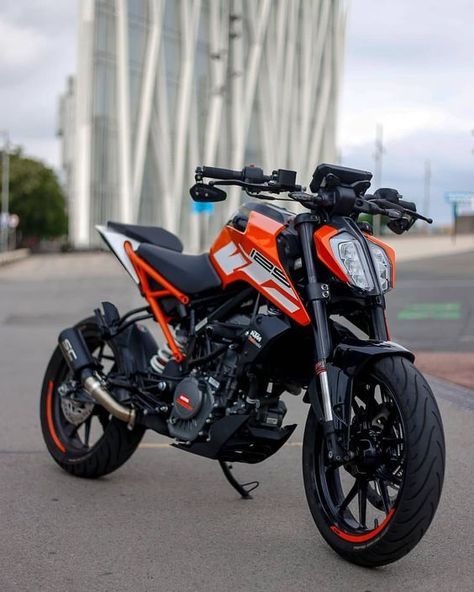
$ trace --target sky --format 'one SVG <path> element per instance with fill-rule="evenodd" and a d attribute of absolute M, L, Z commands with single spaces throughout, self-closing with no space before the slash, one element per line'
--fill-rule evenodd
<path fill-rule="evenodd" d="M 438 223 L 450 222 L 451 212 L 443 197 L 445 191 L 474 190 L 474 101 L 474 49 L 472 27 L 474 20 L 474 0 L 351 0 L 350 4 L 338 134 L 342 164 L 372 170 L 376 123 L 383 123 L 385 151 L 383 159 L 382 185 L 396 187 L 408 199 L 422 203 L 425 160 L 431 161 L 432 175 L 430 213 Z M 59 142 L 56 136 L 58 96 L 64 90 L 67 76 L 74 73 L 76 57 L 76 0 L 2 0 L 0 4 L 0 130 L 9 129 L 13 143 L 23 146 L 27 153 L 40 158 L 56 168 L 60 162 Z"/>
<path fill-rule="evenodd" d="M 12 144 L 22 146 L 28 155 L 38 157 L 55 167 L 59 167 L 60 157 L 59 141 L 56 136 L 58 116 L 58 97 L 65 88 L 67 76 L 75 72 L 76 38 L 76 0 L 1 0 L 0 5 L 0 130 L 9 129 Z"/>
<path fill-rule="evenodd" d="M 451 210 L 444 200 L 445 191 L 474 191 L 474 81 L 474 0 L 351 0 L 347 26 L 346 49 L 339 126 L 339 143 L 343 165 L 374 170 L 375 127 L 378 122 L 383 125 L 385 152 L 383 156 L 382 186 L 394 187 L 411 200 L 423 204 L 425 160 L 431 161 L 432 177 L 429 214 L 440 224 L 451 221 Z"/>

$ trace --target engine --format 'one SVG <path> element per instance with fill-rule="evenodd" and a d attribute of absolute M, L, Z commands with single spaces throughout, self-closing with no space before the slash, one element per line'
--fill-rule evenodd
<path fill-rule="evenodd" d="M 168 428 L 170 435 L 182 442 L 190 443 L 199 438 L 207 439 L 210 425 L 222 417 L 233 414 L 246 414 L 251 415 L 255 424 L 267 427 L 281 427 L 287 406 L 278 398 L 285 389 L 282 385 L 269 385 L 267 379 L 254 375 L 252 369 L 255 363 L 262 359 L 262 354 L 269 343 L 287 330 L 287 325 L 277 318 L 267 315 L 258 315 L 253 323 L 250 318 L 243 315 L 236 315 L 224 323 L 214 323 L 207 326 L 206 334 L 207 344 L 203 351 L 215 351 L 220 350 L 220 354 L 209 363 L 198 366 L 188 375 L 178 382 L 174 389 L 172 409 L 168 419 Z"/>
<path fill-rule="evenodd" d="M 200 435 L 204 435 L 203 429 L 207 421 L 210 423 L 214 406 L 214 396 L 206 387 L 203 380 L 191 375 L 179 382 L 176 388 L 174 396 L 174 405 L 169 420 L 169 431 L 171 435 L 180 440 L 189 441 L 193 441 Z"/>
<path fill-rule="evenodd" d="M 189 442 L 194 440 L 199 436 L 207 436 L 206 425 L 210 424 L 223 414 L 235 395 L 236 387 L 235 377 L 237 365 L 237 354 L 229 348 L 219 361 L 215 368 L 195 372 L 178 383 L 175 389 L 173 399 L 173 407 L 168 422 L 169 431 L 172 436 L 180 440 Z"/>

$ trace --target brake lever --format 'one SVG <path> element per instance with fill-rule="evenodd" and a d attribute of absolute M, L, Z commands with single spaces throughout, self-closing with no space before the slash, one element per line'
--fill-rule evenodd
<path fill-rule="evenodd" d="M 417 219 L 419 219 L 428 223 L 428 224 L 432 224 L 433 223 L 433 219 L 432 218 L 428 218 L 422 215 L 417 213 L 418 212 L 414 212 L 410 215 L 412 215 Z"/>

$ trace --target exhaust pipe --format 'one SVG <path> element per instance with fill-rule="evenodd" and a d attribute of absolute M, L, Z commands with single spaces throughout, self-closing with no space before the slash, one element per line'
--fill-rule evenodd
<path fill-rule="evenodd" d="M 93 358 L 87 347 L 83 336 L 77 328 L 69 328 L 61 332 L 58 339 L 60 348 L 67 363 L 74 375 L 78 377 L 84 389 L 89 395 L 93 399 L 104 408 L 112 415 L 127 424 L 129 429 L 133 429 L 136 418 L 136 411 L 119 403 L 104 386 L 99 378 L 94 374 L 98 369 L 98 364 Z"/>

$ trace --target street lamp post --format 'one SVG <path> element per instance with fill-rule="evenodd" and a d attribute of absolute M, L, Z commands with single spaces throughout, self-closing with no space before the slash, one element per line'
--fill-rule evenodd
<path fill-rule="evenodd" d="M 424 186 L 423 214 L 425 216 L 429 216 L 430 209 L 431 193 L 431 179 L 432 175 L 431 168 L 431 161 L 426 159 L 425 163 Z"/>
<path fill-rule="evenodd" d="M 8 233 L 9 225 L 8 227 L 9 215 L 9 136 L 8 131 L 3 131 L 2 134 L 4 138 L 4 145 L 2 159 L 2 194 L 1 217 L 1 251 L 8 251 Z"/>
<path fill-rule="evenodd" d="M 374 185 L 376 188 L 380 188 L 382 181 L 383 157 L 385 150 L 383 142 L 383 125 L 377 122 L 376 127 L 375 145 L 374 158 Z M 373 229 L 376 236 L 381 234 L 381 215 L 373 215 Z"/>

